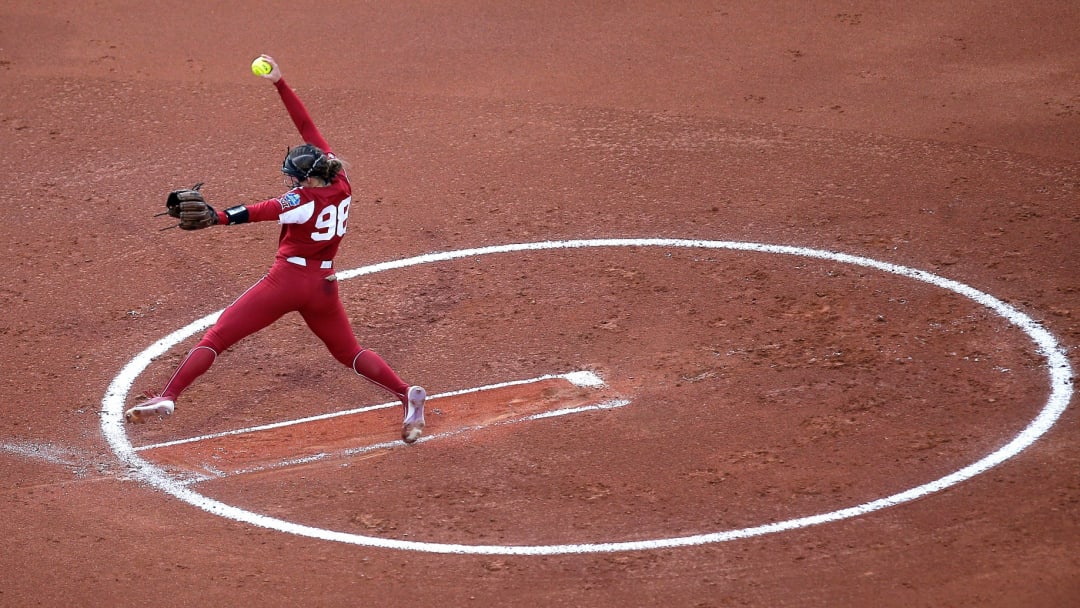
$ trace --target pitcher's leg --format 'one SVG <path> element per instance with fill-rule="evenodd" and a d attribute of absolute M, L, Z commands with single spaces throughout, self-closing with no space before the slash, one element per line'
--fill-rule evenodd
<path fill-rule="evenodd" d="M 207 371 L 216 359 L 218 352 L 213 348 L 204 344 L 205 340 L 191 350 L 172 376 L 162 392 L 161 396 L 174 400 L 197 378 Z"/>
<path fill-rule="evenodd" d="M 356 372 L 370 381 L 394 393 L 402 401 L 404 408 L 404 416 L 401 436 L 404 441 L 411 444 L 418 440 L 425 426 L 424 407 L 426 399 L 426 390 L 420 386 L 408 386 L 378 354 L 373 351 L 365 349 L 356 355 L 352 367 Z"/>
<path fill-rule="evenodd" d="M 376 352 L 363 348 L 354 358 L 350 366 L 360 376 L 394 394 L 403 404 L 407 404 L 407 394 L 409 387 L 387 363 Z"/>
<path fill-rule="evenodd" d="M 177 368 L 160 394 L 154 395 L 126 411 L 124 416 L 128 422 L 141 423 L 154 416 L 167 416 L 173 413 L 176 401 L 180 394 L 211 367 L 219 353 L 223 352 L 241 339 L 271 324 L 289 310 L 288 302 L 277 295 L 274 288 L 276 282 L 264 277 L 224 310 L 216 323 L 189 353 Z"/>
<path fill-rule="evenodd" d="M 200 344 L 188 353 L 184 360 L 178 367 L 160 395 L 148 394 L 149 399 L 125 411 L 125 419 L 132 423 L 142 423 L 154 416 L 167 416 L 173 413 L 175 406 L 175 402 L 180 393 L 211 366 L 217 355 L 212 348 Z"/>
<path fill-rule="evenodd" d="M 354 370 L 358 374 L 380 387 L 394 394 L 404 405 L 407 401 L 407 392 L 409 387 L 385 361 L 375 352 L 360 347 L 336 291 L 323 300 L 319 306 L 307 307 L 299 311 L 309 327 L 324 343 L 335 359 Z"/>
<path fill-rule="evenodd" d="M 404 416 L 401 438 L 407 443 L 413 443 L 419 438 L 425 425 L 424 410 L 426 392 L 421 386 L 410 386 L 375 352 L 359 346 L 335 288 L 331 298 L 324 299 L 322 306 L 301 310 L 302 315 L 310 328 L 326 345 L 335 358 L 369 381 L 395 395 L 403 404 Z"/>

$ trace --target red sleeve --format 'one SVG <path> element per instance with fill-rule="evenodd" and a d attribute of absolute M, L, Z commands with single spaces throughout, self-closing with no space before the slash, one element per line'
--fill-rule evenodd
<path fill-rule="evenodd" d="M 284 209 L 280 198 L 266 200 L 243 206 L 248 212 L 248 217 L 247 222 L 255 222 L 277 220 Z M 219 225 L 228 225 L 229 221 L 229 217 L 224 210 L 216 210 Z"/>
<path fill-rule="evenodd" d="M 293 122 L 304 141 L 320 148 L 325 152 L 330 153 L 329 145 L 318 130 L 311 118 L 306 108 L 291 87 L 281 78 L 275 84 L 279 94 Z"/>
<path fill-rule="evenodd" d="M 281 199 L 275 198 L 244 206 L 249 211 L 249 222 L 274 221 L 278 220 L 283 210 Z"/>

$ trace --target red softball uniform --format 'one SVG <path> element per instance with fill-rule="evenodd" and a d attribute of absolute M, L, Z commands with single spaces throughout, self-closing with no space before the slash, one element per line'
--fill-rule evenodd
<path fill-rule="evenodd" d="M 332 262 L 346 230 L 352 191 L 347 175 L 342 171 L 329 186 L 317 188 L 294 188 L 280 197 L 245 206 L 249 213 L 249 222 L 277 220 L 282 225 L 277 256 L 278 261 L 293 258 L 316 262 Z M 302 102 L 281 78 L 275 85 L 294 124 L 305 142 L 317 146 L 333 158 L 329 145 L 315 126 Z M 219 222 L 223 224 L 228 221 L 223 211 L 218 211 Z"/>
<path fill-rule="evenodd" d="M 160 395 L 173 400 L 212 365 L 217 356 L 240 340 L 266 327 L 288 312 L 299 312 L 309 327 L 325 344 L 336 359 L 370 381 L 395 394 L 403 403 L 407 403 L 408 385 L 375 353 L 359 346 L 339 297 L 338 282 L 326 280 L 332 273 L 333 260 L 346 230 L 351 201 L 351 186 L 343 170 L 326 187 L 297 187 L 276 198 L 246 206 L 249 222 L 276 221 L 281 224 L 278 251 L 269 272 L 223 311 L 218 320 L 181 364 Z M 305 107 L 282 78 L 275 85 L 290 116 L 305 142 L 317 146 L 332 157 L 328 144 L 313 123 Z M 218 211 L 219 224 L 226 224 L 228 219 L 224 211 Z"/>

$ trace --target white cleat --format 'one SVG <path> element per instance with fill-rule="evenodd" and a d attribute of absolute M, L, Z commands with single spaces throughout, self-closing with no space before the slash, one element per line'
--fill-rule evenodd
<path fill-rule="evenodd" d="M 419 386 L 413 386 L 408 389 L 406 410 L 402 430 L 402 438 L 405 443 L 410 444 L 416 442 L 421 435 L 425 425 L 424 412 L 424 405 L 426 398 L 426 393 L 425 389 Z"/>
<path fill-rule="evenodd" d="M 164 397 L 154 397 L 129 409 L 125 413 L 126 422 L 138 424 L 144 423 L 152 416 L 169 416 L 173 413 L 175 405 L 173 401 Z"/>

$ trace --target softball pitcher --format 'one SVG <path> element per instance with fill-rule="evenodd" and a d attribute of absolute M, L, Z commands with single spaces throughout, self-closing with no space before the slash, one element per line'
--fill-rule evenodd
<path fill-rule="evenodd" d="M 214 363 L 218 356 L 238 341 L 270 325 L 288 312 L 298 311 L 308 326 L 325 344 L 336 359 L 376 385 L 394 394 L 402 402 L 404 411 L 402 438 L 407 443 L 414 443 L 423 432 L 426 391 L 420 386 L 409 386 L 377 353 L 359 346 L 340 299 L 332 262 L 347 229 L 352 190 L 341 161 L 336 158 L 295 92 L 286 83 L 276 62 L 270 56 L 261 56 L 273 68 L 261 77 L 271 80 L 305 144 L 289 149 L 281 170 L 290 189 L 280 197 L 217 211 L 204 200 L 198 186 L 169 193 L 165 213 L 180 220 L 179 227 L 186 230 L 263 221 L 277 221 L 281 226 L 278 251 L 269 272 L 222 312 L 219 319 L 183 360 L 161 392 L 125 411 L 125 419 L 132 423 L 145 423 L 150 417 L 172 415 L 179 395 Z"/>

